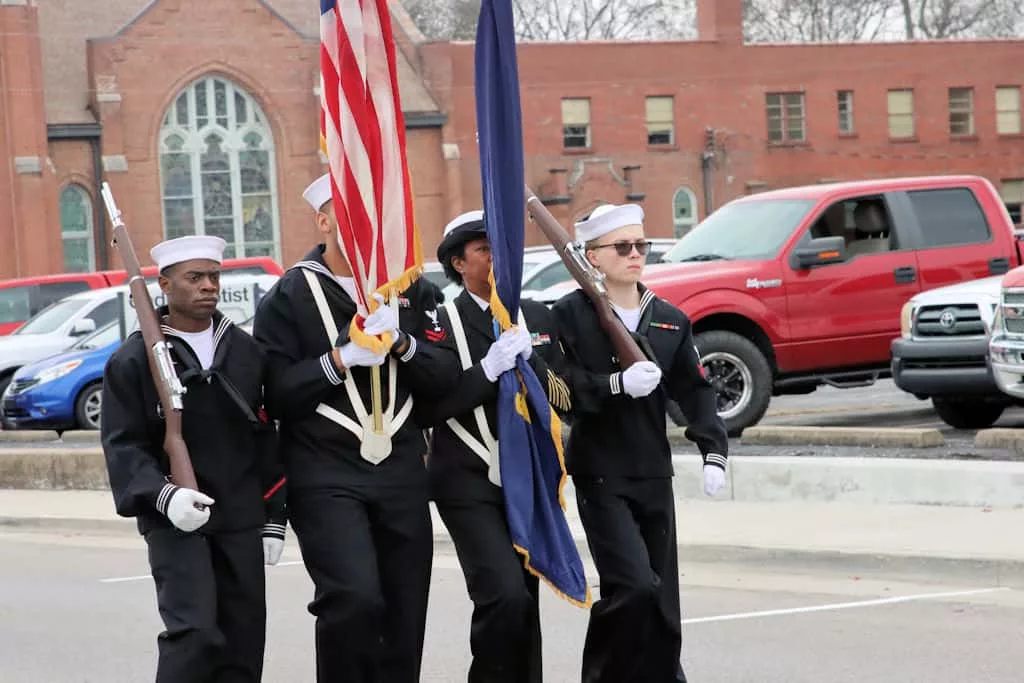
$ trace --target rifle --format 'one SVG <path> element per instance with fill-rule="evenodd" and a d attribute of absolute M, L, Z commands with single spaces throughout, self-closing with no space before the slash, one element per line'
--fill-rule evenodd
<path fill-rule="evenodd" d="M 182 435 L 182 398 L 186 391 L 179 379 L 171 361 L 170 348 L 162 332 L 161 325 L 144 279 L 135 251 L 108 183 L 104 182 L 102 186 L 102 196 L 113 227 L 113 245 L 117 247 L 129 278 L 128 283 L 144 341 L 148 351 L 147 355 L 151 374 L 156 386 L 165 422 L 164 450 L 169 458 L 171 480 L 177 486 L 198 490 L 198 485 L 187 448 Z"/>
<path fill-rule="evenodd" d="M 601 327 L 608 336 L 619 360 L 620 366 L 624 369 L 638 362 L 648 360 L 630 333 L 615 314 L 611 306 L 604 283 L 605 276 L 589 263 L 582 248 L 570 239 L 568 234 L 527 185 L 525 191 L 526 207 L 531 218 L 552 244 L 570 273 L 594 305 Z"/>

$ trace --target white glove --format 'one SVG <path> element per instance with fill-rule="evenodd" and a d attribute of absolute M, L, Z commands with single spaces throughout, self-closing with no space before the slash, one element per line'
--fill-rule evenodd
<path fill-rule="evenodd" d="M 197 530 L 208 522 L 210 517 L 210 505 L 214 504 L 214 500 L 202 493 L 188 488 L 178 488 L 172 493 L 167 505 L 165 514 L 174 526 L 184 532 L 191 532 Z M 196 508 L 197 503 L 206 506 L 201 510 Z"/>
<path fill-rule="evenodd" d="M 522 356 L 524 360 L 528 360 L 532 354 L 532 336 L 525 327 L 520 326 L 512 329 L 516 331 L 515 338 L 518 349 L 518 355 Z"/>
<path fill-rule="evenodd" d="M 495 382 L 502 373 L 515 368 L 516 358 L 521 350 L 522 342 L 516 328 L 504 331 L 490 347 L 486 355 L 480 362 L 482 368 L 489 381 Z"/>
<path fill-rule="evenodd" d="M 378 308 L 371 314 L 366 319 L 363 326 L 364 332 L 369 335 L 374 336 L 381 335 L 387 333 L 391 334 L 392 342 L 397 341 L 399 334 L 399 319 L 398 310 L 386 304 L 383 296 L 379 293 L 373 293 L 373 298 L 379 302 Z"/>
<path fill-rule="evenodd" d="M 632 398 L 640 398 L 648 396 L 660 383 L 662 375 L 660 368 L 654 363 L 650 361 L 639 361 L 622 372 L 621 384 L 624 392 Z"/>
<path fill-rule="evenodd" d="M 345 368 L 360 367 L 369 367 L 382 365 L 386 359 L 386 354 L 378 354 L 370 350 L 360 346 L 351 341 L 340 347 L 340 355 L 342 364 Z"/>
<path fill-rule="evenodd" d="M 726 482 L 726 474 L 724 470 L 716 465 L 707 464 L 703 466 L 704 484 L 704 491 L 707 496 L 713 496 L 723 488 Z"/>
<path fill-rule="evenodd" d="M 283 539 L 272 536 L 263 536 L 262 539 L 265 565 L 272 566 L 276 565 L 279 561 L 282 554 L 285 542 Z"/>

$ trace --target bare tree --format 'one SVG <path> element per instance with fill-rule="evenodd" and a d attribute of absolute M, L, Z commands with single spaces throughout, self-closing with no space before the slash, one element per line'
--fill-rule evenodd
<path fill-rule="evenodd" d="M 906 39 L 930 39 L 1000 37 L 1018 36 L 1024 28 L 1024 0 L 899 0 Z"/>
<path fill-rule="evenodd" d="M 893 0 L 746 0 L 744 9 L 745 15 L 745 39 L 752 42 L 838 42 L 875 40 L 883 35 L 890 19 L 896 15 Z"/>
<path fill-rule="evenodd" d="M 404 0 L 403 4 L 410 17 L 425 36 L 435 40 L 474 40 L 480 9 L 481 0 Z"/>
<path fill-rule="evenodd" d="M 694 32 L 694 0 L 513 0 L 517 39 L 540 41 L 570 41 L 632 39 L 669 39 L 691 37 Z M 421 31 L 430 38 L 442 40 L 470 40 L 474 38 L 481 0 L 404 0 L 406 9 Z"/>

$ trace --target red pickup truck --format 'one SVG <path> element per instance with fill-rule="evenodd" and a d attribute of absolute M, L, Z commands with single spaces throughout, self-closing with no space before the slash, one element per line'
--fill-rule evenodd
<path fill-rule="evenodd" d="M 664 264 L 650 267 L 644 281 L 654 292 L 684 310 L 694 323 L 695 339 L 707 373 L 718 392 L 720 412 L 733 435 L 762 419 L 773 395 L 810 393 L 823 384 L 839 387 L 864 386 L 890 374 L 890 344 L 901 332 L 901 310 L 910 297 L 923 290 L 1006 272 L 1022 263 L 1010 216 L 991 182 L 977 176 L 941 176 L 876 180 L 788 188 L 744 197 L 727 203 L 688 233 L 663 258 Z"/>
<path fill-rule="evenodd" d="M 8 335 L 41 310 L 50 304 L 72 294 L 92 289 L 104 288 L 124 284 L 128 275 L 123 269 L 89 273 L 58 274 L 20 278 L 0 281 L 0 336 Z M 250 257 L 234 259 L 225 259 L 222 270 L 240 273 L 263 273 L 281 275 L 283 271 L 280 265 L 270 257 Z M 155 266 L 142 268 L 142 274 L 146 277 L 154 277 L 158 274 Z"/>

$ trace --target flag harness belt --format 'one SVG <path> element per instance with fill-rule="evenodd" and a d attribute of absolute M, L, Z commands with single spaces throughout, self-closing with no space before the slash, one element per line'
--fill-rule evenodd
<path fill-rule="evenodd" d="M 363 402 L 351 372 L 345 372 L 344 385 L 358 422 L 334 408 L 322 402 L 316 408 L 317 413 L 353 433 L 361 441 L 360 456 L 376 466 L 391 454 L 391 439 L 405 423 L 411 412 L 413 404 L 412 396 L 408 397 L 396 416 L 395 405 L 397 381 L 397 364 L 394 358 L 389 356 L 388 375 L 388 406 L 383 415 L 384 435 L 377 435 L 373 430 L 370 417 Z M 316 274 L 307 270 L 302 270 L 311 291 L 330 342 L 334 344 L 338 337 L 339 332 L 333 316 L 328 306 L 323 289 Z"/>

